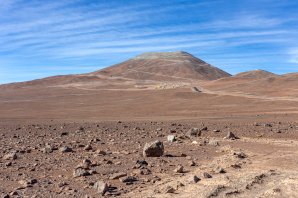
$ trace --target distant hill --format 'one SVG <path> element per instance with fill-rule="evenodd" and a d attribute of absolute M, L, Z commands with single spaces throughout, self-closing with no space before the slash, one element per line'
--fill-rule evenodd
<path fill-rule="evenodd" d="M 258 79 L 262 78 L 273 77 L 277 76 L 276 74 L 263 70 L 251 70 L 253 71 L 242 72 L 235 75 L 234 77 L 243 78 L 251 78 Z"/>

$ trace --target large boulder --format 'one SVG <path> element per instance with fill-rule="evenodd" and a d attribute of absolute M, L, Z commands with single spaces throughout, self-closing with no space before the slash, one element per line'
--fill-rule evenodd
<path fill-rule="evenodd" d="M 150 143 L 146 143 L 143 150 L 143 156 L 146 157 L 159 157 L 163 155 L 164 153 L 164 146 L 162 142 L 158 140 Z"/>

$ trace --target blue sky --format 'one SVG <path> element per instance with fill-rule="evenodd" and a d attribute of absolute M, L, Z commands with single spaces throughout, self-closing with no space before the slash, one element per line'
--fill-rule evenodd
<path fill-rule="evenodd" d="M 143 52 L 154 51 L 186 51 L 232 74 L 253 69 L 262 69 L 281 74 L 291 72 L 298 72 L 298 1 L 288 0 L 208 0 L 204 1 L 192 0 L 80 0 L 0 0 L 0 83 L 4 83 L 29 80 L 53 75 L 90 72 L 123 61 Z"/>

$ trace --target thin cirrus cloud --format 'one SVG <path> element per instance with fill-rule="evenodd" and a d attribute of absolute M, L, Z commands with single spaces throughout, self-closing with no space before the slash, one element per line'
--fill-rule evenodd
<path fill-rule="evenodd" d="M 293 63 L 298 64 L 298 48 L 294 48 L 296 49 L 291 49 L 289 52 L 289 53 L 291 56 L 289 62 Z"/>
<path fill-rule="evenodd" d="M 98 1 L 76 0 L 46 1 L 36 0 L 29 1 L 21 0 L 1 0 L 0 5 L 0 70 L 3 74 L 20 73 L 17 78 L 2 76 L 0 82 L 21 81 L 49 75 L 86 72 L 122 61 L 140 53 L 151 51 L 170 51 L 185 50 L 231 73 L 236 73 L 253 68 L 258 62 L 263 65 L 256 66 L 281 73 L 292 71 L 297 71 L 297 39 L 297 17 L 295 12 L 282 12 L 284 8 L 293 9 L 296 5 L 291 2 L 271 2 L 270 9 L 266 9 L 265 0 L 242 4 L 233 0 L 229 3 L 223 0 L 207 1 L 194 1 L 178 0 L 174 2 L 169 0 L 159 1 Z M 283 70 L 277 65 L 283 65 Z M 32 75 L 35 71 L 36 75 Z"/>

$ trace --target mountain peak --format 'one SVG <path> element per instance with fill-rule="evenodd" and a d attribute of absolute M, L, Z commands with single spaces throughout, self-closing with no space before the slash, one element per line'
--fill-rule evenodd
<path fill-rule="evenodd" d="M 173 59 L 183 59 L 193 57 L 191 54 L 183 51 L 176 51 L 172 52 L 146 52 L 136 56 L 136 57 L 132 58 L 135 60 L 144 59 L 168 59 L 166 60 Z"/>

